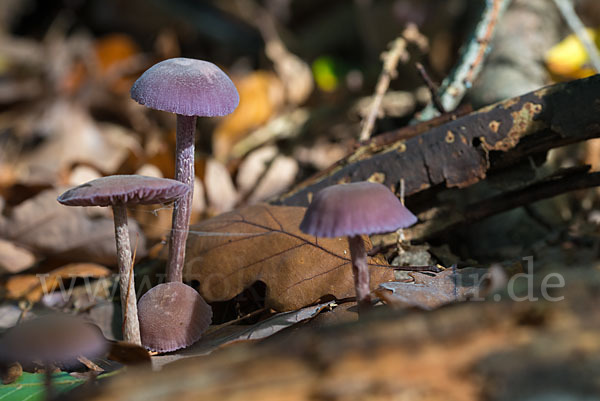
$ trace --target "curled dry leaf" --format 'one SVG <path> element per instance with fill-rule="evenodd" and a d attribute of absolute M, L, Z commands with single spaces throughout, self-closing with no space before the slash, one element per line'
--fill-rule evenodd
<path fill-rule="evenodd" d="M 223 118 L 213 134 L 213 153 L 217 159 L 223 161 L 227 160 L 229 153 L 234 145 L 252 130 L 265 124 L 281 107 L 284 101 L 284 92 L 283 85 L 275 74 L 265 71 L 256 71 L 235 82 L 240 98 L 239 107 L 230 115 Z"/>
<path fill-rule="evenodd" d="M 114 223 L 112 218 L 105 215 L 106 210 L 102 208 L 90 208 L 66 207 L 57 203 L 56 198 L 63 190 L 51 189 L 42 192 L 18 205 L 6 217 L 0 216 L 0 236 L 37 254 L 45 256 L 51 256 L 71 261 L 82 261 L 110 265 L 116 264 L 116 254 L 114 234 Z M 136 256 L 141 257 L 146 255 L 145 238 L 136 223 L 130 220 L 129 225 L 133 250 L 139 233 Z"/>
<path fill-rule="evenodd" d="M 381 284 L 376 293 L 383 298 L 386 303 L 396 307 L 404 307 L 411 306 L 429 310 L 435 309 L 443 305 L 455 302 L 464 301 L 468 299 L 481 300 L 490 293 L 503 288 L 506 283 L 506 274 L 500 266 L 493 266 L 489 269 L 467 268 L 461 269 L 449 268 L 436 275 L 415 272 L 408 275 L 412 278 L 412 282 L 390 282 Z"/>
<path fill-rule="evenodd" d="M 0 239 L 0 274 L 5 273 L 18 273 L 28 268 L 34 264 L 36 260 L 35 256 L 28 250 L 18 246 L 11 242 L 6 240 Z"/>
<path fill-rule="evenodd" d="M 293 184 L 295 178 L 298 172 L 298 164 L 293 158 L 279 154 L 279 152 L 276 146 L 265 146 L 250 153 L 240 165 L 237 180 L 238 187 L 241 195 L 247 198 L 249 203 L 255 203 L 266 200 L 281 193 Z"/>
<path fill-rule="evenodd" d="M 294 310 L 311 304 L 329 294 L 339 299 L 355 296 L 347 238 L 317 238 L 302 233 L 298 227 L 305 211 L 303 207 L 287 207 L 258 204 L 230 212 L 202 222 L 191 227 L 187 247 L 184 280 L 199 280 L 201 294 L 208 302 L 229 300 L 257 281 L 263 281 L 266 286 L 265 307 L 279 311 Z M 393 274 L 383 259 L 379 257 L 369 259 L 372 287 L 393 279 Z M 368 238 L 364 237 L 367 249 L 372 248 Z M 196 235 L 204 232 L 216 233 L 212 235 Z"/>
<path fill-rule="evenodd" d="M 209 205 L 215 213 L 222 213 L 232 210 L 237 202 L 239 197 L 231 178 L 230 174 L 224 164 L 214 159 L 209 159 L 206 163 L 204 178 L 204 183 Z M 199 194 L 196 196 L 201 196 L 204 194 Z"/>
<path fill-rule="evenodd" d="M 218 349 L 231 344 L 243 342 L 255 341 L 263 339 L 273 335 L 282 330 L 303 321 L 314 318 L 322 311 L 326 309 L 335 307 L 335 302 L 327 302 L 293 311 L 280 313 L 252 325 L 231 325 L 225 324 L 217 327 L 213 326 L 209 330 L 200 340 L 188 348 L 164 355 L 159 355 L 152 358 L 152 363 L 153 369 L 158 369 L 167 364 L 186 358 L 207 355 Z"/>
<path fill-rule="evenodd" d="M 71 103 L 63 101 L 57 101 L 36 120 L 32 129 L 46 134 L 42 142 L 21 154 L 17 165 L 18 177 L 21 182 L 30 183 L 57 183 L 61 169 L 66 169 L 69 165 L 80 162 L 96 167 L 101 171 L 112 172 L 116 170 L 126 158 L 129 151 L 139 146 L 129 137 L 128 131 L 111 124 L 97 125 L 87 111 Z"/>
<path fill-rule="evenodd" d="M 31 302 L 38 302 L 44 294 L 49 293 L 58 289 L 63 289 L 68 287 L 66 281 L 78 278 L 98 278 L 110 276 L 111 271 L 104 266 L 92 263 L 75 263 L 60 267 L 47 274 L 27 275 L 19 275 L 10 277 L 6 282 L 7 297 L 14 299 L 25 298 Z"/>

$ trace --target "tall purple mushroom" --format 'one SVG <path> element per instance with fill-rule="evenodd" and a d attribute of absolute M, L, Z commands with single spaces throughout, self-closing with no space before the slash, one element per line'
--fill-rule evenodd
<path fill-rule="evenodd" d="M 359 311 L 367 309 L 370 305 L 370 295 L 369 275 L 366 252 L 361 235 L 366 235 L 390 232 L 413 225 L 417 220 L 416 216 L 411 213 L 387 187 L 381 184 L 369 182 L 359 182 L 330 186 L 318 192 L 309 206 L 300 225 L 301 231 L 319 237 L 329 237 L 348 236 L 349 245 Z"/>
<path fill-rule="evenodd" d="M 131 175 L 117 175 L 96 179 L 70 189 L 59 196 L 57 200 L 62 204 L 69 206 L 112 206 L 114 217 L 116 242 L 120 280 L 120 291 L 123 316 L 123 340 L 140 345 L 141 341 L 137 311 L 136 296 L 133 277 L 130 277 L 130 269 L 132 258 L 126 209 L 127 205 L 164 203 L 184 196 L 188 193 L 189 187 L 181 182 L 169 179 Z"/>
<path fill-rule="evenodd" d="M 194 137 L 197 115 L 210 117 L 227 115 L 234 111 L 239 102 L 239 95 L 233 83 L 225 73 L 215 65 L 206 61 L 184 58 L 174 58 L 160 62 L 144 72 L 131 88 L 131 98 L 148 107 L 177 114 L 175 179 L 189 185 L 190 189 L 188 195 L 175 203 L 173 214 L 172 233 L 169 244 L 169 260 L 167 270 L 167 282 L 181 282 L 187 236 L 190 221 L 194 179 Z"/>

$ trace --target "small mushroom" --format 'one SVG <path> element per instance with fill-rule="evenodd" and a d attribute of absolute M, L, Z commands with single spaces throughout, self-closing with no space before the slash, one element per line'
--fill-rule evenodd
<path fill-rule="evenodd" d="M 126 208 L 126 205 L 163 203 L 184 196 L 189 190 L 189 186 L 174 180 L 134 175 L 118 175 L 99 178 L 88 182 L 68 190 L 58 197 L 58 202 L 70 206 L 112 206 L 114 217 L 116 242 L 120 280 L 120 287 L 121 303 L 123 314 L 123 337 L 125 341 L 141 345 L 141 339 L 139 329 L 134 281 L 130 274 L 132 259 Z"/>
<path fill-rule="evenodd" d="M 151 351 L 168 352 L 187 347 L 198 340 L 211 323 L 212 311 L 210 307 L 199 294 L 196 290 L 185 284 L 178 282 L 171 282 L 158 285 L 147 292 L 139 301 L 139 313 L 142 344 Z"/>
<path fill-rule="evenodd" d="M 369 275 L 366 252 L 361 235 L 367 235 L 390 232 L 413 225 L 417 220 L 416 216 L 411 213 L 387 187 L 381 184 L 369 182 L 359 182 L 330 186 L 318 192 L 309 206 L 299 228 L 305 233 L 319 237 L 329 237 L 348 236 L 351 259 L 359 311 L 363 311 L 370 307 L 370 296 Z"/>
<path fill-rule="evenodd" d="M 239 102 L 239 95 L 233 83 L 225 73 L 215 65 L 206 61 L 184 58 L 174 58 L 160 62 L 144 72 L 131 88 L 131 97 L 141 104 L 150 108 L 177 114 L 175 179 L 184 183 L 193 189 L 194 181 L 194 137 L 197 115 L 210 117 L 227 115 L 234 111 Z M 169 243 L 169 258 L 167 270 L 167 282 L 181 282 L 183 265 L 185 257 L 185 247 L 190 221 L 193 190 L 191 188 L 187 196 L 175 202 L 172 224 L 173 231 Z"/>
<path fill-rule="evenodd" d="M 17 362 L 23 366 L 30 369 L 37 364 L 43 366 L 46 376 L 47 399 L 52 399 L 52 372 L 55 367 L 70 369 L 80 365 L 78 359 L 82 357 L 93 359 L 102 357 L 108 350 L 108 344 L 98 327 L 73 316 L 52 314 L 26 321 L 10 329 L 0 340 L 0 364 L 5 366 Z"/>

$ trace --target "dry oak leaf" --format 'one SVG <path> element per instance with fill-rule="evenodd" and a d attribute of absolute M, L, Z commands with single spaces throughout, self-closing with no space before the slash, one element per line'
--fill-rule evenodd
<path fill-rule="evenodd" d="M 104 266 L 93 263 L 73 263 L 65 265 L 54 270 L 47 274 L 34 274 L 17 275 L 9 277 L 6 284 L 7 298 L 14 299 L 25 298 L 31 302 L 37 302 L 41 299 L 43 295 L 58 290 L 62 290 L 72 288 L 64 281 L 80 278 L 96 278 L 107 277 L 111 274 L 111 270 Z"/>
<path fill-rule="evenodd" d="M 266 286 L 265 307 L 279 311 L 295 310 L 311 304 L 327 295 L 332 295 L 338 299 L 355 296 L 354 284 L 347 238 L 317 238 L 302 233 L 298 227 L 306 209 L 301 207 L 277 206 L 257 204 L 217 216 L 190 227 L 190 236 L 187 243 L 186 260 L 183 273 L 185 280 L 198 280 L 200 284 L 200 293 L 209 302 L 228 300 L 234 297 L 257 281 L 263 282 Z M 393 272 L 382 257 L 369 258 L 371 285 L 374 290 L 379 284 L 393 279 Z M 372 247 L 370 240 L 365 235 L 364 239 L 367 250 Z"/>

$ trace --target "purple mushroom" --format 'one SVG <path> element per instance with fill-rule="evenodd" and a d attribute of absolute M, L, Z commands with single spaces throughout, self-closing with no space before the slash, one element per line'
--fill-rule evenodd
<path fill-rule="evenodd" d="M 324 189 L 318 192 L 309 206 L 299 228 L 305 233 L 319 237 L 329 237 L 348 236 L 349 245 L 359 311 L 367 309 L 370 305 L 370 295 L 369 275 L 366 252 L 361 235 L 365 235 L 390 232 L 413 225 L 417 220 L 416 216 L 411 213 L 387 187 L 381 184 L 369 182 L 359 182 L 355 183 L 335 185 Z"/>
<path fill-rule="evenodd" d="M 197 115 L 210 117 L 227 115 L 234 111 L 239 102 L 239 95 L 234 85 L 227 75 L 215 65 L 209 62 L 185 58 L 174 58 L 160 62 L 144 72 L 131 88 L 131 98 L 148 107 L 177 114 L 176 153 L 175 179 L 188 185 L 190 189 L 188 195 L 175 203 L 172 226 L 173 230 L 169 244 L 169 260 L 167 270 L 167 282 L 181 282 L 183 265 L 185 257 L 185 249 L 191 213 L 194 179 L 194 137 Z"/>
<path fill-rule="evenodd" d="M 58 197 L 58 202 L 70 206 L 112 206 L 114 215 L 116 242 L 120 280 L 120 291 L 123 316 L 123 337 L 125 341 L 141 345 L 141 340 L 137 312 L 136 297 L 133 277 L 129 277 L 132 258 L 126 209 L 127 205 L 162 203 L 179 198 L 187 194 L 189 187 L 181 182 L 169 179 L 149 177 L 134 175 L 118 175 L 105 177 L 93 180 L 68 190 Z"/>
<path fill-rule="evenodd" d="M 52 314 L 26 321 L 10 329 L 0 340 L 0 365 L 8 366 L 12 363 L 18 362 L 26 368 L 31 369 L 37 364 L 43 366 L 46 377 L 46 399 L 54 399 L 52 385 L 52 372 L 55 367 L 70 369 L 81 365 L 77 358 L 84 356 L 89 359 L 96 359 L 104 356 L 108 350 L 108 344 L 98 327 L 73 316 Z"/>
<path fill-rule="evenodd" d="M 185 284 L 178 282 L 170 282 L 156 286 L 142 296 L 139 302 L 139 313 L 142 344 L 150 350 L 160 352 L 168 352 L 187 347 L 196 342 L 210 325 L 213 311 L 196 290 Z"/>

